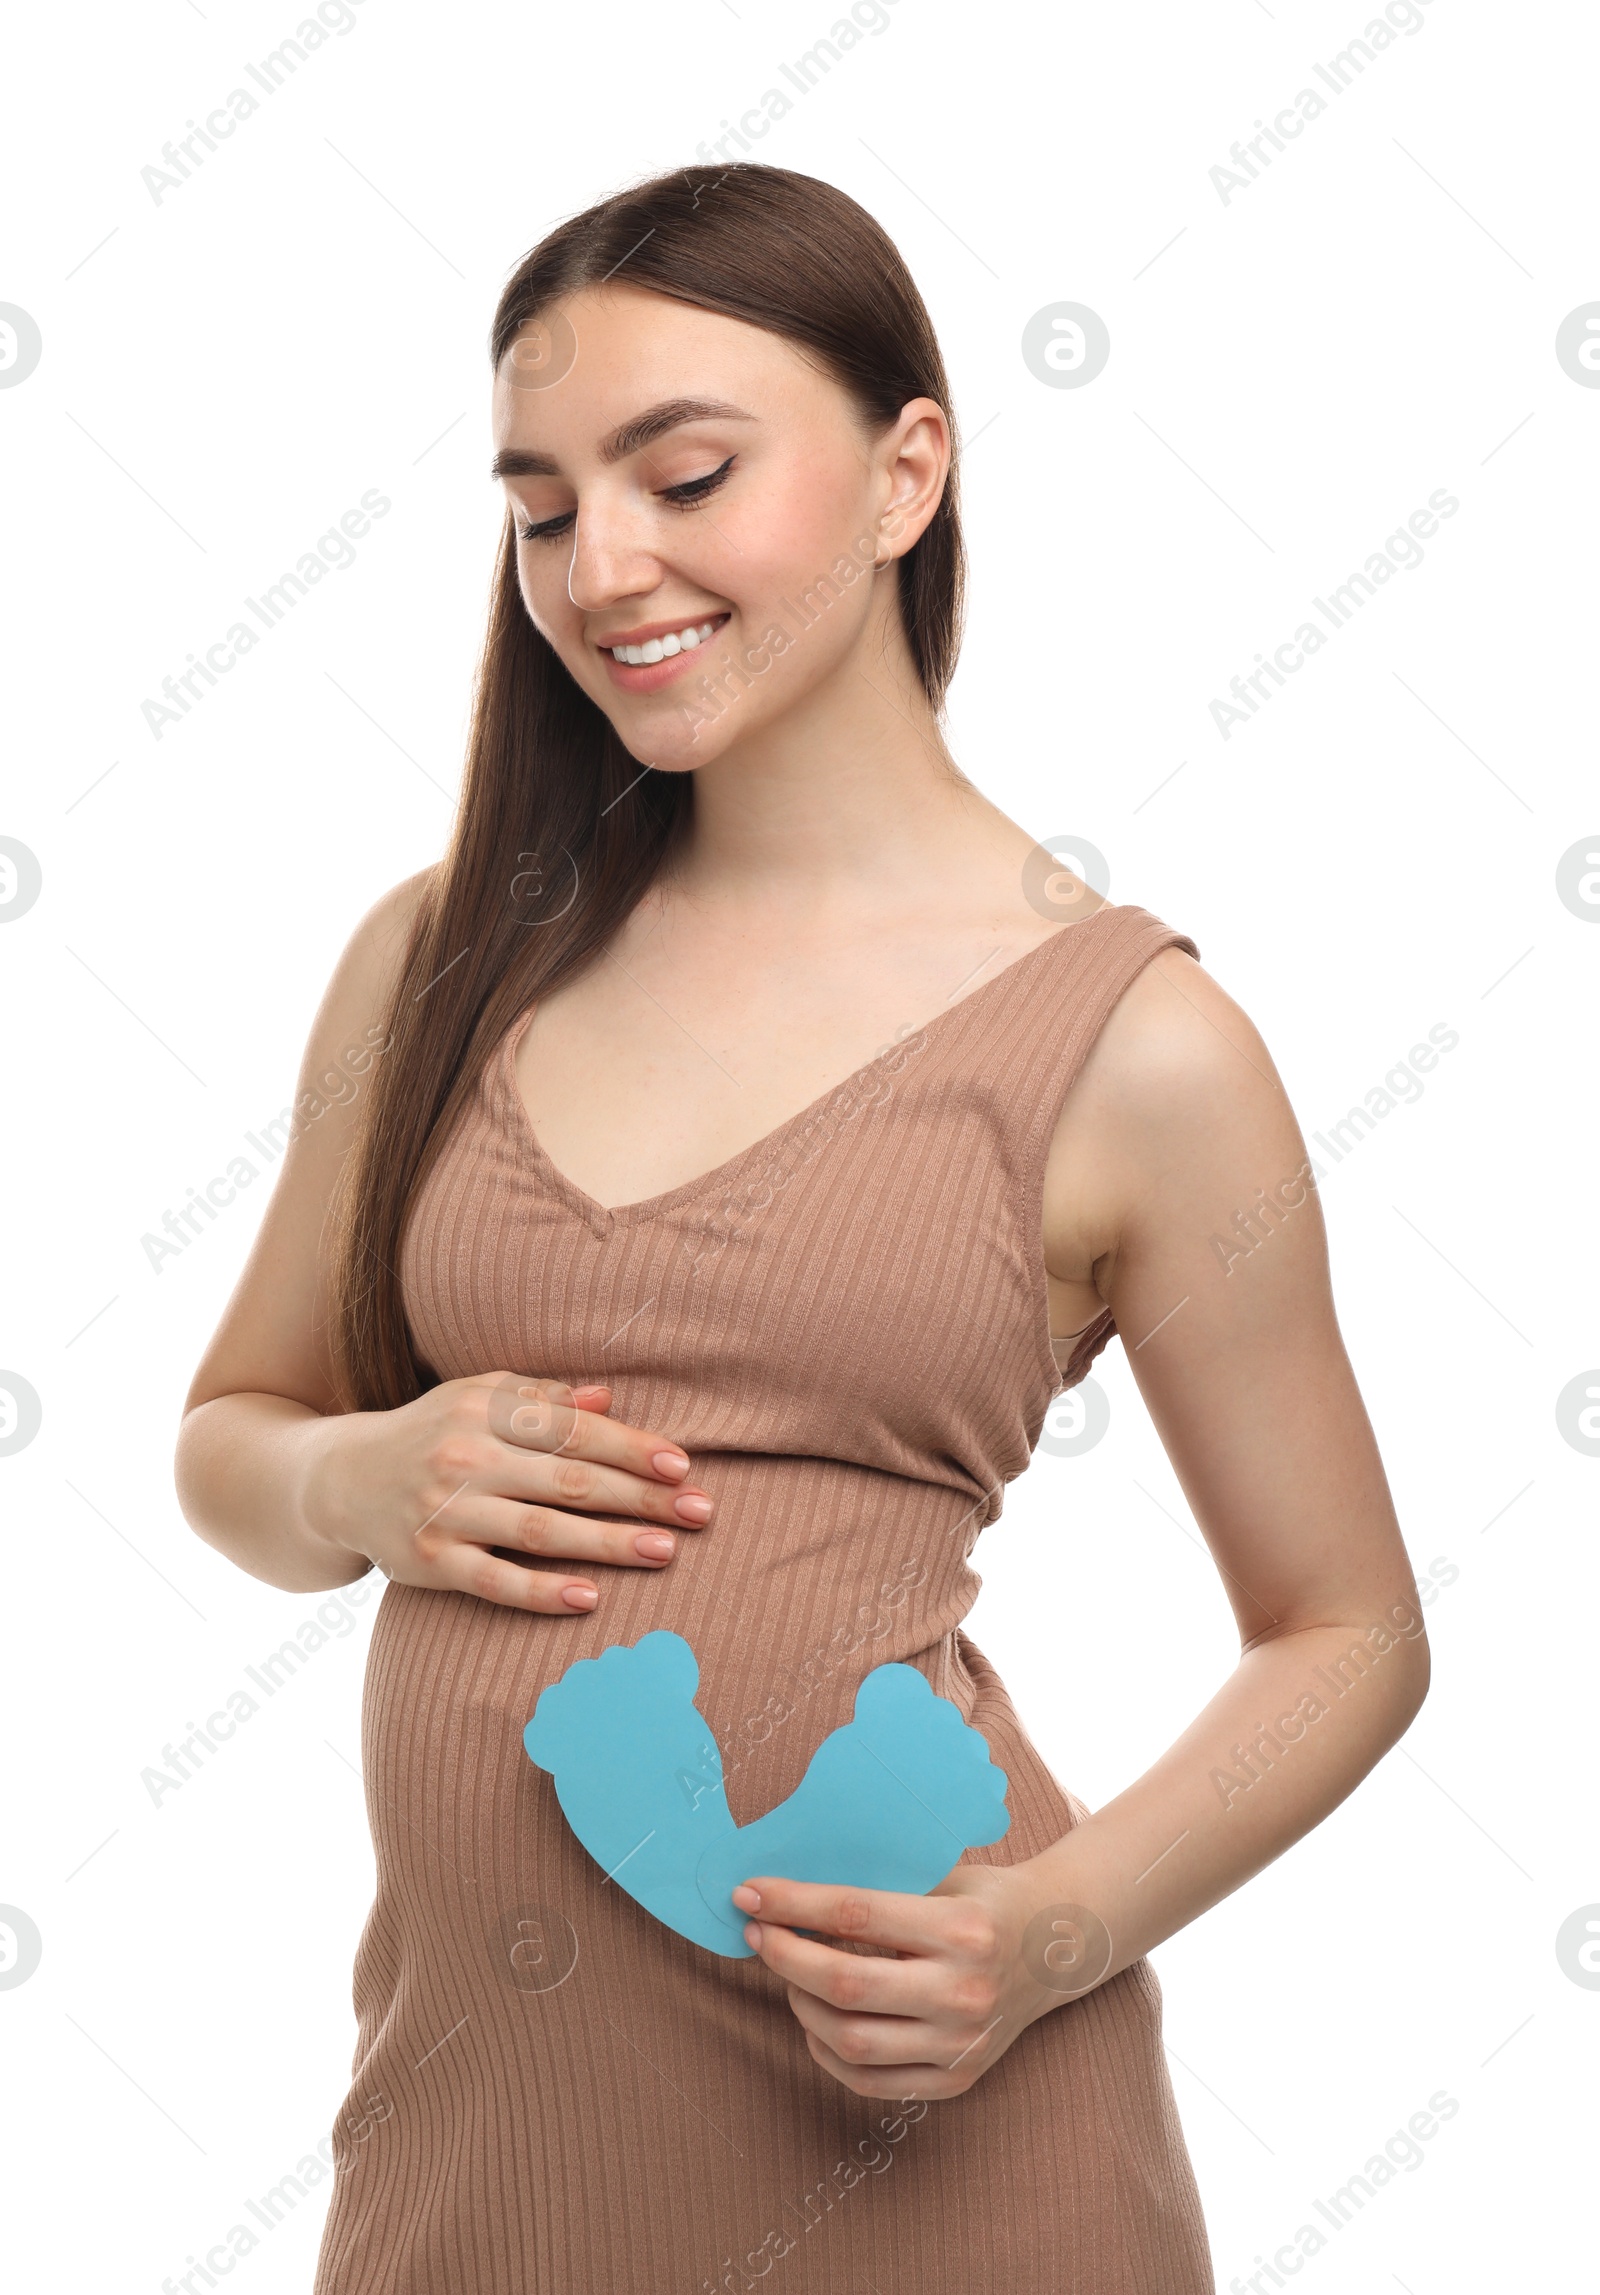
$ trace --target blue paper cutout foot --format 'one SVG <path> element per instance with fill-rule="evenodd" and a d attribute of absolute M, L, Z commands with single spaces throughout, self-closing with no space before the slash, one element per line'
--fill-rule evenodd
<path fill-rule="evenodd" d="M 793 1795 L 747 1827 L 737 1828 L 726 1805 L 719 1750 L 692 1701 L 700 1677 L 693 1651 L 682 1636 L 659 1630 L 575 1664 L 543 1693 L 523 1735 L 529 1758 L 555 1776 L 558 1800 L 576 1836 L 619 1886 L 676 1932 L 725 1957 L 753 1957 L 730 1891 L 755 1872 L 847 1886 L 926 1894 L 950 1871 L 967 1848 L 998 1841 L 1008 1829 L 1005 1774 L 991 1763 L 986 1743 L 912 1666 L 891 1663 L 874 1669 L 858 1688 L 854 1718 L 822 1741 Z"/>
<path fill-rule="evenodd" d="M 632 1646 L 612 1645 L 598 1659 L 577 1661 L 541 1695 L 524 1732 L 525 1749 L 536 1765 L 555 1774 L 557 1798 L 576 1837 L 612 1879 L 661 1921 L 698 1944 L 720 1950 L 726 1931 L 697 1892 L 694 1877 L 699 1856 L 714 1839 L 736 1832 L 723 1789 L 720 1751 L 692 1701 L 700 1675 L 690 1644 L 674 1633 L 656 1630 Z"/>

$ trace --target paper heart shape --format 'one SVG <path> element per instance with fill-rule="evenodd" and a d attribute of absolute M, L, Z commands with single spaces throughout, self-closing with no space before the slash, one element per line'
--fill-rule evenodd
<path fill-rule="evenodd" d="M 558 1801 L 576 1837 L 616 1883 L 674 1931 L 723 1957 L 753 1958 L 731 1890 L 755 1872 L 842 1886 L 927 1894 L 971 1847 L 1001 1839 L 1009 1827 L 1005 1774 L 991 1763 L 986 1742 L 913 1666 L 892 1663 L 872 1670 L 858 1687 L 853 1718 L 819 1744 L 795 1793 L 747 1827 L 736 1826 L 725 1800 L 720 1753 L 693 1701 L 700 1673 L 691 1646 L 675 1633 L 659 1630 L 576 1663 L 542 1693 L 523 1738 L 530 1759 L 554 1776 Z"/>

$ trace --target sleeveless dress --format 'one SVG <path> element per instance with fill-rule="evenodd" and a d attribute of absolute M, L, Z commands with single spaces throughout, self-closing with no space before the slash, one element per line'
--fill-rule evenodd
<path fill-rule="evenodd" d="M 375 1617 L 364 1691 L 363 1754 L 378 1887 L 355 1959 L 355 2077 L 333 2125 L 337 2169 L 314 2295 L 690 2295 L 770 2284 L 783 2295 L 1211 2295 L 1204 2221 L 1162 2050 L 1160 1986 L 1145 1958 L 1038 2020 L 959 2098 L 896 2103 L 854 2095 L 812 2061 L 780 1980 L 758 1960 L 716 1957 L 652 1918 L 589 1859 L 521 1740 L 540 1693 L 575 1661 L 665 1627 L 688 1640 L 701 1666 L 695 1702 L 721 1750 L 729 1809 L 742 1826 L 789 1796 L 873 1666 L 908 1662 L 983 1735 L 1008 1780 L 1009 1831 L 971 1859 L 1005 1865 L 1036 1855 L 1089 1813 L 1052 1775 L 962 1621 L 980 1588 L 972 1549 L 1031 1455 L 1052 1398 L 1081 1377 L 1115 1330 L 1110 1313 L 1053 1347 L 1042 1248 L 1043 1170 L 1061 1102 L 1114 1003 L 1158 950 L 1197 946 L 1140 907 L 1109 904 L 1051 937 L 716 1171 L 643 1202 L 606 1210 L 557 1171 L 534 1137 L 511 1068 L 532 1005 L 493 1053 L 408 1216 L 398 1268 L 417 1351 L 440 1379 L 505 1370 L 613 1385 L 615 1416 L 679 1440 L 717 1508 L 663 1571 L 584 1564 L 601 1591 L 594 1613 L 554 1618 L 391 1583 Z"/>

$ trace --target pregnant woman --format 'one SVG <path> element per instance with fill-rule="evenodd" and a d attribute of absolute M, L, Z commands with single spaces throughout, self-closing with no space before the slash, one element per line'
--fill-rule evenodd
<path fill-rule="evenodd" d="M 380 900 L 353 935 L 310 1032 L 296 1130 L 255 1250 L 190 1393 L 177 1458 L 182 1504 L 199 1533 L 268 1584 L 308 1592 L 383 1572 L 365 1689 L 364 1764 L 378 1888 L 354 1967 L 359 2034 L 317 2295 L 669 2295 L 770 2284 L 820 2295 L 1201 2295 L 1213 2286 L 1204 2223 L 1168 2080 L 1150 1952 L 1325 1818 L 1410 1724 L 1428 1677 L 1415 1585 L 1332 1304 L 1315 1171 L 1264 1043 L 1180 929 L 1097 895 L 978 792 L 941 731 L 963 591 L 951 396 L 927 313 L 893 245 L 850 198 L 806 176 L 751 166 L 651 180 L 563 223 L 511 277 L 492 325 L 494 466 L 507 514 L 458 818 L 445 857 Z M 540 1697 L 575 1664 L 661 1629 L 691 1646 L 699 1687 L 629 1743 L 619 1791 L 682 1795 L 685 1735 L 716 1740 L 730 1815 L 744 1827 L 792 1795 L 875 1666 L 911 1666 L 982 1736 L 1007 1781 L 1008 1829 L 920 1895 L 747 1873 L 748 1958 L 707 1950 L 651 1915 L 581 1845 L 522 1735 Z M 972 1556 L 1060 1394 L 1117 1335 L 1236 1612 L 1240 1661 L 1168 1753 L 1093 1814 L 1053 1777 L 963 1621 L 980 1586 Z M 1007 591 L 1010 668 L 1043 735 L 1072 649 L 1055 599 Z M 1146 1664 L 1132 1584 L 1120 1614 L 1055 1620 L 1064 1666 L 1088 1636 Z"/>

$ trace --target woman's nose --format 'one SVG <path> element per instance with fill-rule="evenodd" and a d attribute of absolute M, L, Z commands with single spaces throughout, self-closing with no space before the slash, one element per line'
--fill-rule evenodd
<path fill-rule="evenodd" d="M 574 525 L 572 555 L 568 572 L 568 594 L 572 603 L 583 611 L 597 611 L 625 597 L 645 595 L 658 586 L 663 568 L 636 523 L 624 508 L 596 506 L 579 508 Z"/>

